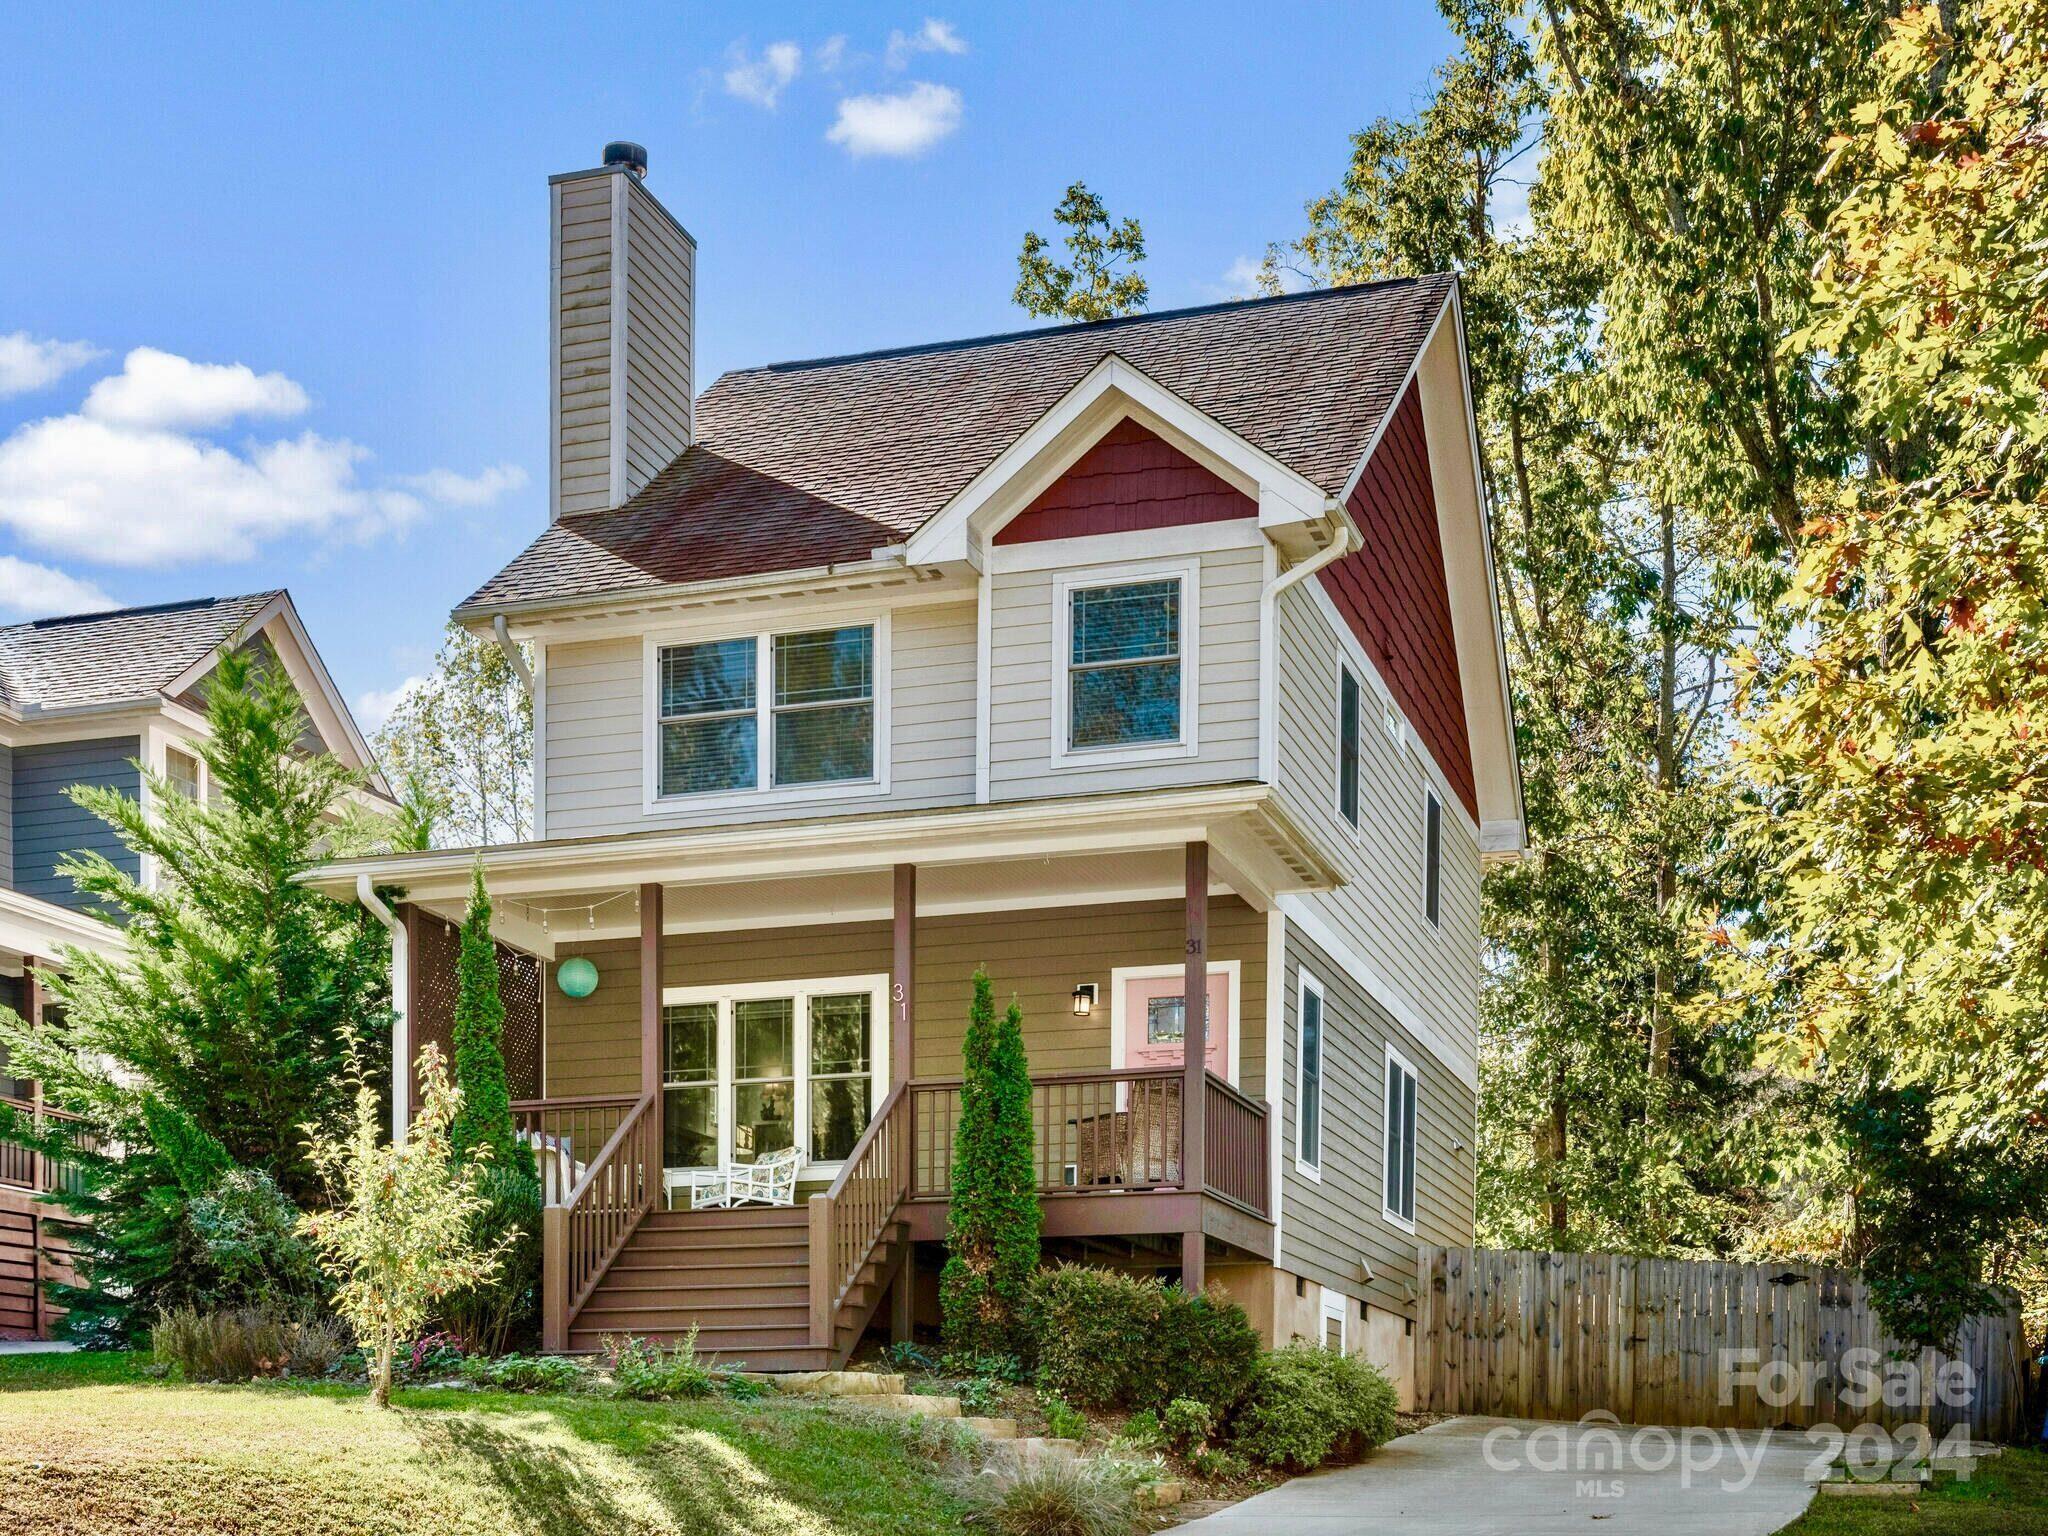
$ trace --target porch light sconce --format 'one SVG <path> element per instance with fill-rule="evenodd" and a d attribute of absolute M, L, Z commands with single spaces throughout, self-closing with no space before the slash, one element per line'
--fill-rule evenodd
<path fill-rule="evenodd" d="M 1085 982 L 1075 985 L 1072 994 L 1072 1012 L 1075 1017 L 1090 1017 L 1098 997 L 1097 983 Z"/>
<path fill-rule="evenodd" d="M 597 988 L 599 980 L 597 969 L 588 958 L 573 957 L 559 964 L 556 975 L 557 985 L 563 994 L 573 999 L 581 999 L 590 996 Z"/>

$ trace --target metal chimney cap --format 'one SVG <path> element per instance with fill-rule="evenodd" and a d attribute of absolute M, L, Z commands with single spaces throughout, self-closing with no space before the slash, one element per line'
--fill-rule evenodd
<path fill-rule="evenodd" d="M 632 141 L 613 141 L 604 146 L 602 162 L 607 168 L 615 165 L 624 167 L 638 178 L 645 178 L 648 167 L 648 157 L 645 147 Z"/>

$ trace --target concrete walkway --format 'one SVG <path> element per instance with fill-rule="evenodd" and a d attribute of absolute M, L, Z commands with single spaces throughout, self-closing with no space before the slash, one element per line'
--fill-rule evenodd
<path fill-rule="evenodd" d="M 1525 1536 L 1582 1531 L 1588 1536 L 1769 1536 L 1802 1514 L 1813 1494 L 1806 1477 L 1819 1449 L 1797 1431 L 1769 1435 L 1706 1430 L 1674 1431 L 1461 1417 L 1392 1441 L 1361 1463 L 1304 1477 L 1180 1528 L 1204 1536 Z"/>
<path fill-rule="evenodd" d="M 62 1353 L 74 1351 L 75 1346 L 66 1342 L 26 1340 L 0 1340 L 0 1356 L 20 1354 Z"/>

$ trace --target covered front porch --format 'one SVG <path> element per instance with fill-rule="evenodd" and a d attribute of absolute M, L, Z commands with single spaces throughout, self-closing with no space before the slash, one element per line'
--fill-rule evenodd
<path fill-rule="evenodd" d="M 1277 1052 L 1267 1039 L 1268 913 L 1280 891 L 1314 888 L 1331 877 L 1258 785 L 1046 804 L 839 820 L 741 833 L 676 834 L 486 851 L 508 993 L 534 1002 L 509 1009 L 507 1032 L 521 1127 L 538 1148 L 548 1191 L 545 1307 L 549 1347 L 574 1347 L 601 1318 L 657 1323 L 670 1303 L 729 1308 L 734 1349 L 767 1352 L 754 1320 L 796 1302 L 785 1296 L 747 1311 L 748 1277 L 794 1283 L 793 1250 L 802 1247 L 802 1334 L 814 1355 L 841 1355 L 887 1293 L 897 1327 L 911 1316 L 914 1244 L 944 1236 L 972 973 L 986 968 L 1000 1006 L 1019 1000 L 1033 1082 L 1034 1161 L 1048 1245 L 1172 1269 L 1198 1286 L 1210 1262 L 1271 1258 Z M 395 915 L 405 1060 L 452 1017 L 452 943 L 471 855 L 379 860 L 375 883 L 406 885 Z M 688 1210 L 697 1170 L 793 1155 L 802 1160 L 795 1196 L 802 1242 L 778 1219 Z"/>

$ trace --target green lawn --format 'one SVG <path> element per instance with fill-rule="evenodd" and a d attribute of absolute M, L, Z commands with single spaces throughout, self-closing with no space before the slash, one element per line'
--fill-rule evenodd
<path fill-rule="evenodd" d="M 1941 1485 L 1923 1494 L 1898 1498 L 1841 1498 L 1823 1494 L 1817 1498 L 1807 1514 L 1784 1531 L 1783 1536 L 1938 1536 L 2036 1536 L 2048 1533 L 2048 1454 L 2029 1450 L 2008 1450 L 2003 1456 L 1979 1463 L 1969 1481 Z"/>
<path fill-rule="evenodd" d="M 140 1531 L 221 1536 L 537 1533 L 546 1536 L 721 1532 L 837 1536 L 959 1532 L 962 1507 L 910 1428 L 807 1402 L 639 1404 L 589 1397 L 535 1397 L 445 1389 L 400 1392 L 393 1412 L 375 1413 L 360 1390 L 268 1384 L 233 1387 L 172 1385 L 151 1379 L 135 1356 L 73 1355 L 0 1358 L 0 1510 L 14 1528 L 61 1536 Z"/>

